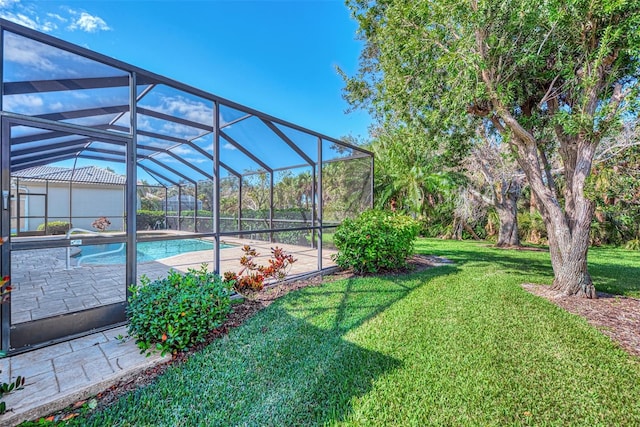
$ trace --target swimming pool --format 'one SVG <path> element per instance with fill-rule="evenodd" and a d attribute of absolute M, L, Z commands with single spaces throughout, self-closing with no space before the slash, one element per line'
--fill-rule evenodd
<path fill-rule="evenodd" d="M 190 252 L 213 250 L 215 246 L 214 242 L 197 239 L 186 239 L 184 240 L 154 241 L 152 242 L 139 242 L 137 245 L 137 263 L 153 261 Z M 80 246 L 80 253 L 76 256 L 78 260 L 78 265 L 126 264 L 126 255 L 125 244 L 121 243 L 114 243 L 112 244 L 105 244 L 85 246 Z M 220 249 L 231 247 L 231 245 L 221 244 Z"/>

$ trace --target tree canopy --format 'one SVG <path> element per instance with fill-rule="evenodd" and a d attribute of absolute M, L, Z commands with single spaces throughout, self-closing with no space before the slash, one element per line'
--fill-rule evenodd
<path fill-rule="evenodd" d="M 470 140 L 469 135 L 480 120 L 498 132 L 525 174 L 546 225 L 554 274 L 554 287 L 563 293 L 595 297 L 595 291 L 586 266 L 589 232 L 595 204 L 584 192 L 598 145 L 602 139 L 619 131 L 624 118 L 637 116 L 640 69 L 640 0 L 507 0 L 503 1 L 455 0 L 347 0 L 348 5 L 359 24 L 359 32 L 365 43 L 357 75 L 346 78 L 346 97 L 354 106 L 370 109 L 382 123 L 402 123 L 429 134 L 434 141 L 453 150 L 463 150 Z M 551 172 L 551 160 L 559 159 L 563 185 L 559 188 Z"/>

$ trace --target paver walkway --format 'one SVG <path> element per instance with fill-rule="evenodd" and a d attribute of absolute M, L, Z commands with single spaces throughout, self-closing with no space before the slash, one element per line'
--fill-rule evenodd
<path fill-rule="evenodd" d="M 5 395 L 3 399 L 6 403 L 9 411 L 0 417 L 0 426 L 14 426 L 26 420 L 33 420 L 103 391 L 119 381 L 132 377 L 147 368 L 170 360 L 170 354 L 162 358 L 159 353 L 146 357 L 138 348 L 133 340 L 122 341 L 115 338 L 120 335 L 127 336 L 126 326 L 120 327 L 14 356 L 0 359 L 0 377 L 3 382 L 14 379 L 19 375 L 27 378 L 24 389 Z"/>

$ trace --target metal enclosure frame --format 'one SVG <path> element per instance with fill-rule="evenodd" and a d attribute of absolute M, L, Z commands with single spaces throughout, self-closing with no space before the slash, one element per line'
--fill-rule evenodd
<path fill-rule="evenodd" d="M 323 270 L 323 233 L 336 226 L 339 220 L 373 204 L 373 155 L 368 150 L 311 130 L 193 87 L 5 20 L 0 19 L 0 45 L 2 49 L 0 103 L 2 145 L 0 149 L 1 180 L 4 202 L 0 227 L 5 243 L 2 247 L 0 262 L 2 275 L 11 276 L 11 251 L 68 246 L 70 241 L 17 240 L 11 237 L 11 214 L 7 206 L 12 173 L 62 162 L 74 162 L 89 160 L 125 166 L 124 236 L 106 237 L 107 241 L 126 243 L 126 284 L 137 283 L 136 246 L 143 238 L 138 235 L 136 216 L 137 192 L 142 175 L 166 188 L 178 188 L 178 225 L 182 219 L 183 187 L 194 189 L 193 229 L 188 236 L 212 238 L 218 245 L 225 236 L 260 235 L 271 241 L 277 233 L 298 231 L 311 233 L 311 246 L 317 250 L 317 271 Z M 11 301 L 0 306 L 1 331 L 0 340 L 2 351 L 20 352 L 112 326 L 122 322 L 126 302 L 102 307 L 99 314 L 95 309 L 76 312 L 65 321 L 62 316 L 48 318 L 46 327 L 56 332 L 39 337 L 37 342 L 12 339 L 17 327 L 11 323 Z M 296 227 L 294 221 L 276 217 L 274 188 L 281 178 L 275 175 L 290 173 L 294 170 L 308 171 L 310 178 L 310 218 L 301 220 Z M 338 161 L 358 166 L 366 180 L 353 207 L 333 209 L 332 219 L 325 219 L 325 170 Z M 265 176 L 268 199 L 263 218 L 247 218 L 243 203 L 247 190 L 245 181 Z M 43 52 L 42 61 L 67 61 L 79 69 L 50 66 L 53 77 L 43 78 L 47 73 L 17 56 L 16 49 L 23 45 L 33 46 Z M 211 229 L 198 230 L 199 213 L 198 200 L 200 182 L 211 182 Z M 237 180 L 237 206 L 231 218 L 221 216 L 221 183 L 226 179 Z M 55 99 L 84 93 L 104 95 L 94 97 L 96 105 L 67 108 Z M 159 106 L 169 98 L 166 93 L 172 94 L 199 114 L 189 114 L 166 107 L 155 107 L 150 100 L 156 100 Z M 265 159 L 257 151 L 268 151 L 275 143 L 284 154 Z M 220 250 L 214 250 L 213 270 L 220 273 Z M 30 111 L 28 103 L 38 97 L 49 101 Z M 267 223 L 267 227 L 245 229 L 251 221 Z M 17 79 L 31 67 L 36 78 Z M 45 324 L 35 324 L 23 334 L 33 334 Z M 223 220 L 238 224 L 232 229 L 220 225 Z M 113 102 L 98 104 L 97 100 L 113 96 Z M 83 330 L 69 328 L 71 323 L 85 325 Z M 170 240 L 168 236 L 157 236 L 154 240 Z M 148 122 L 163 124 L 152 129 Z"/>

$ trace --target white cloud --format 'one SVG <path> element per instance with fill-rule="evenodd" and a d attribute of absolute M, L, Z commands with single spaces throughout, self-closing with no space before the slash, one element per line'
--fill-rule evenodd
<path fill-rule="evenodd" d="M 89 99 L 90 97 L 91 96 L 87 94 L 82 92 L 76 91 L 72 91 L 71 94 L 74 98 L 81 100 Z"/>
<path fill-rule="evenodd" d="M 50 32 L 55 31 L 58 27 L 56 24 L 50 21 L 45 21 L 41 26 L 41 30 L 44 32 Z"/>
<path fill-rule="evenodd" d="M 34 114 L 39 113 L 44 103 L 43 99 L 39 96 L 26 94 L 19 94 L 17 95 L 6 96 L 3 102 L 3 106 L 7 111 L 19 112 L 28 111 Z M 34 109 L 38 111 L 34 113 Z"/>
<path fill-rule="evenodd" d="M 155 130 L 154 129 L 149 119 L 145 118 L 147 117 L 141 114 L 137 114 L 137 128 L 141 130 L 151 131 Z M 137 137 L 141 139 L 142 136 Z M 143 138 L 147 138 L 149 137 L 145 137 Z"/>
<path fill-rule="evenodd" d="M 180 163 L 178 160 L 171 156 L 165 153 L 160 152 L 154 156 L 155 159 L 164 163 L 169 163 L 176 164 Z"/>
<path fill-rule="evenodd" d="M 103 19 L 97 16 L 92 15 L 86 12 L 80 12 L 78 17 L 72 20 L 72 24 L 68 26 L 68 29 L 73 30 L 77 29 L 91 33 L 97 32 L 98 30 L 102 30 L 107 31 L 111 29 Z M 76 16 L 78 12 L 71 10 L 68 11 Z"/>
<path fill-rule="evenodd" d="M 8 33 L 5 36 L 5 60 L 24 65 L 33 66 L 40 70 L 49 71 L 49 72 L 57 69 L 56 65 L 47 57 L 48 52 L 55 52 L 52 50 L 46 51 L 45 47 L 40 44 L 19 36 Z"/>
<path fill-rule="evenodd" d="M 32 6 L 25 6 L 20 4 L 19 0 L 0 0 L 0 17 L 35 30 L 46 32 L 50 32 L 58 28 L 57 25 L 46 18 L 41 19 Z"/>
<path fill-rule="evenodd" d="M 0 17 L 23 26 L 37 30 L 40 28 L 37 22 L 25 15 L 21 13 L 16 13 L 9 11 L 2 10 L 0 13 Z"/>
<path fill-rule="evenodd" d="M 182 124 L 170 122 L 163 121 L 161 128 L 155 131 L 167 135 L 169 135 L 184 139 L 192 139 L 200 134 L 199 130 Z"/>
<path fill-rule="evenodd" d="M 138 106 L 170 116 L 204 125 L 213 128 L 213 109 L 212 102 L 195 98 L 190 98 L 180 94 L 170 95 L 153 91 L 150 95 L 146 96 L 143 101 L 139 102 Z M 162 119 L 154 119 L 147 129 L 159 133 L 173 136 L 184 139 L 199 139 L 205 137 L 211 132 L 198 127 L 174 122 Z"/>
<path fill-rule="evenodd" d="M 15 4 L 17 4 L 21 1 L 19 0 L 0 0 L 0 8 L 8 8 L 14 5 Z"/>
<path fill-rule="evenodd" d="M 61 22 L 66 22 L 69 20 L 56 13 L 47 13 L 47 16 L 51 18 L 55 19 Z"/>
<path fill-rule="evenodd" d="M 201 164 L 206 163 L 211 161 L 205 157 L 183 157 L 183 160 L 193 164 Z M 213 172 L 208 172 L 211 173 Z"/>
<path fill-rule="evenodd" d="M 211 106 L 202 102 L 191 100 L 181 96 L 177 96 L 173 97 L 164 97 L 162 100 L 162 104 L 158 109 L 159 111 L 199 123 L 211 125 L 213 120 L 213 110 Z"/>
<path fill-rule="evenodd" d="M 233 145 L 230 143 L 228 142 L 223 145 L 224 150 L 225 149 L 230 150 L 237 150 L 237 148 Z"/>
<path fill-rule="evenodd" d="M 43 32 L 52 32 L 58 29 L 58 24 L 70 22 L 66 29 L 73 30 L 79 30 L 92 33 L 103 30 L 104 31 L 111 29 L 105 21 L 99 17 L 83 11 L 78 11 L 67 8 L 63 14 L 51 12 L 45 12 L 41 10 L 45 7 L 46 3 L 33 3 L 26 5 L 22 4 L 19 0 L 0 0 L 0 17 L 24 26 Z M 70 16 L 62 16 L 67 14 Z"/>
<path fill-rule="evenodd" d="M 177 155 L 185 157 L 194 154 L 194 150 L 189 147 L 183 146 L 185 145 L 182 145 L 175 147 L 170 151 Z"/>

